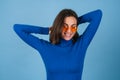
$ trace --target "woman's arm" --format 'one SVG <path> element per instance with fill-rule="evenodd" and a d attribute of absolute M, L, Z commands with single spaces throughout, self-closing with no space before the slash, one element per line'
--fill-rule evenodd
<path fill-rule="evenodd" d="M 91 12 L 90 12 L 78 18 L 78 22 L 79 24 L 87 22 L 89 22 L 89 24 L 84 32 L 81 37 L 81 38 L 83 41 L 83 45 L 87 47 L 90 43 L 94 36 L 97 30 L 101 20 L 102 16 L 102 11 L 100 10 L 96 10 Z"/>
<path fill-rule="evenodd" d="M 49 28 L 45 28 L 36 26 L 29 25 L 19 24 L 15 24 L 14 26 L 14 30 L 21 39 L 31 46 L 36 49 L 41 46 L 39 45 L 42 44 L 42 40 L 38 38 L 37 37 L 32 35 L 31 33 L 40 34 L 44 34 L 45 35 L 49 34 Z"/>

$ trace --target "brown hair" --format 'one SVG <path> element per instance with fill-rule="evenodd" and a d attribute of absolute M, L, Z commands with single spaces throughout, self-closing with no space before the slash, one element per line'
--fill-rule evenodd
<path fill-rule="evenodd" d="M 60 12 L 56 17 L 51 28 L 50 29 L 51 33 L 50 31 L 50 42 L 53 44 L 58 44 L 59 43 L 61 38 L 62 28 L 64 21 L 65 18 L 71 16 L 75 17 L 77 21 L 77 27 L 78 25 L 78 16 L 77 15 L 73 10 L 69 9 L 64 9 L 61 11 Z M 75 41 L 76 43 L 76 41 L 79 36 L 78 32 L 76 32 L 72 39 L 74 43 Z"/>

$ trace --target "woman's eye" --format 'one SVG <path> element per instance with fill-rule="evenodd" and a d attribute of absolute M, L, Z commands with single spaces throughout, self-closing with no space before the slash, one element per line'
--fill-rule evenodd
<path fill-rule="evenodd" d="M 67 29 L 69 27 L 65 25 L 62 27 Z"/>
<path fill-rule="evenodd" d="M 72 26 L 72 29 L 76 29 L 77 27 L 76 26 Z"/>

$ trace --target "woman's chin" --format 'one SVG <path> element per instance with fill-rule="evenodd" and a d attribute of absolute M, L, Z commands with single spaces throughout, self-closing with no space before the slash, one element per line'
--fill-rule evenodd
<path fill-rule="evenodd" d="M 64 40 L 68 40 L 67 41 L 72 39 L 70 38 L 72 37 L 64 37 Z"/>

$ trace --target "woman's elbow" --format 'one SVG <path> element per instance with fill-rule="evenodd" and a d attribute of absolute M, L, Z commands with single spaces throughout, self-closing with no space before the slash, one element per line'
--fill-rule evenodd
<path fill-rule="evenodd" d="M 97 16 L 102 17 L 102 13 L 103 15 L 102 10 L 98 9 L 97 12 Z"/>
<path fill-rule="evenodd" d="M 14 24 L 13 27 L 13 29 L 16 33 L 19 29 L 20 24 L 19 26 L 19 24 Z"/>

